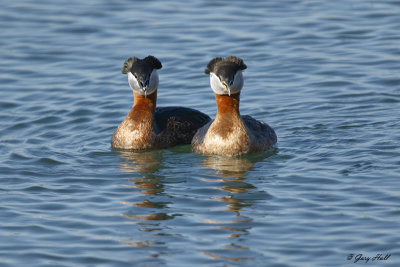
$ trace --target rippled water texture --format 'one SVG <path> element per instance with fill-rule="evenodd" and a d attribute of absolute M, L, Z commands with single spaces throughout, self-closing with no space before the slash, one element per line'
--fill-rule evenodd
<path fill-rule="evenodd" d="M 355 266 L 400 266 L 400 31 L 400 2 L 363 0 L 316 1 L 93 1 L 60 1 L 39 0 L 35 1 L 3 1 L 0 13 L 0 222 L 0 266 Z M 203 69 L 212 57 L 234 55 L 244 58 L 247 67 L 240 111 L 266 122 L 276 130 L 279 140 L 275 149 L 238 158 L 204 156 L 192 153 L 189 146 L 137 153 L 112 151 L 109 138 L 131 108 L 133 97 L 125 76 L 119 72 L 124 60 L 131 56 L 143 57 L 150 54 L 158 57 L 164 65 L 160 71 L 159 106 L 182 105 L 198 109 L 214 117 L 216 112 L 215 100 Z M 373 257 L 379 253 L 392 255 L 385 260 L 355 261 L 356 256 Z"/>

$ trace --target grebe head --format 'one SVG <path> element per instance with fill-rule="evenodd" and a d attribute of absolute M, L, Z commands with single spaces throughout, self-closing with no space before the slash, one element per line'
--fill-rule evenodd
<path fill-rule="evenodd" d="M 152 56 L 147 56 L 146 58 L 142 59 L 135 57 L 128 58 L 125 62 L 122 68 L 122 74 L 128 74 L 128 81 L 131 88 L 136 94 L 144 96 L 150 95 L 156 91 L 158 87 L 159 81 L 157 70 L 162 68 L 162 64 L 156 57 Z"/>
<path fill-rule="evenodd" d="M 246 69 L 247 67 L 240 58 L 234 56 L 230 56 L 225 58 L 217 57 L 213 59 L 207 64 L 207 68 L 205 69 L 205 73 L 210 75 L 210 83 L 211 87 L 216 94 L 223 95 L 229 95 L 239 93 L 243 86 L 243 80 L 242 71 Z"/>

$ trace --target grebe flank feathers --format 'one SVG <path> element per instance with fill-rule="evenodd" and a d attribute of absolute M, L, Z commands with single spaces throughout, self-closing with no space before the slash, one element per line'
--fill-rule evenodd
<path fill-rule="evenodd" d="M 210 84 L 215 95 L 217 106 L 217 114 L 214 120 L 208 123 L 199 129 L 193 138 L 192 143 L 192 148 L 194 152 L 206 154 L 212 154 L 232 156 L 240 155 L 252 152 L 267 150 L 277 142 L 277 137 L 275 132 L 270 126 L 247 115 L 241 116 L 239 111 L 240 93 L 243 86 L 243 78 L 242 71 L 247 68 L 242 59 L 232 56 L 224 58 L 218 57 L 211 60 L 207 65 L 205 73 L 210 75 Z"/>
<path fill-rule="evenodd" d="M 123 65 L 122 69 L 122 73 L 128 75 L 128 81 L 130 86 L 133 91 L 134 101 L 132 108 L 124 120 L 115 131 L 111 139 L 111 144 L 113 148 L 120 149 L 128 149 L 137 150 L 155 148 L 165 148 L 182 144 L 190 144 L 191 140 L 198 129 L 210 121 L 210 117 L 203 113 L 190 108 L 180 107 L 156 107 L 157 96 L 157 92 L 159 81 L 157 70 L 163 68 L 161 63 L 155 56 L 148 56 L 143 59 L 134 57 L 128 58 Z"/>

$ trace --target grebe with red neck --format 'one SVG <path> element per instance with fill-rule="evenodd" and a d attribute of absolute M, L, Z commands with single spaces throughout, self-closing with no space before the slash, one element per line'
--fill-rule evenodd
<path fill-rule="evenodd" d="M 232 56 L 225 58 L 218 57 L 211 60 L 208 64 L 205 73 L 210 75 L 210 84 L 215 95 L 217 107 L 217 114 L 214 120 L 208 123 L 198 130 L 192 141 L 192 148 L 194 152 L 205 154 L 211 154 L 231 156 L 235 156 L 253 152 L 267 150 L 277 142 L 277 137 L 274 130 L 264 122 L 258 121 L 247 115 L 241 117 L 239 109 L 240 95 L 243 84 L 243 78 L 242 71 L 247 68 L 242 59 Z"/>
<path fill-rule="evenodd" d="M 162 68 L 161 62 L 156 58 L 151 55 L 143 59 L 132 57 L 126 60 L 122 68 L 122 73 L 128 75 L 128 81 L 130 86 L 133 91 L 134 101 L 132 108 L 124 120 L 115 131 L 111 139 L 112 148 L 121 149 L 140 150 L 154 148 L 165 148 L 177 145 L 186 144 L 190 144 L 191 140 L 198 129 L 211 120 L 208 116 L 196 110 L 183 107 L 156 107 L 159 78 L 157 70 Z"/>

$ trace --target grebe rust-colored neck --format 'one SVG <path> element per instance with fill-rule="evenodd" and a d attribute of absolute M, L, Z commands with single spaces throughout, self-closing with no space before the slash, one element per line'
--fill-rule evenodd
<path fill-rule="evenodd" d="M 223 95 L 215 94 L 217 105 L 217 114 L 214 122 L 211 127 L 212 131 L 217 135 L 227 139 L 229 135 L 236 131 L 240 128 L 245 127 L 241 121 L 239 110 L 240 92 L 232 95 Z"/>
<path fill-rule="evenodd" d="M 216 101 L 217 107 L 217 117 L 219 116 L 230 115 L 228 116 L 236 115 L 240 116 L 239 109 L 240 96 L 240 92 L 236 94 L 234 94 L 230 95 L 232 96 L 215 94 Z"/>
<path fill-rule="evenodd" d="M 243 122 L 240 116 L 239 109 L 240 93 L 235 93 L 237 94 L 223 95 L 215 94 L 217 105 L 217 114 L 213 122 L 208 126 L 206 126 L 199 130 L 192 142 L 192 147 L 195 152 L 209 154 L 230 155 L 230 156 L 243 154 L 248 152 L 250 148 L 249 139 L 246 127 Z"/>
<path fill-rule="evenodd" d="M 154 113 L 154 111 L 156 107 L 157 95 L 157 91 L 155 91 L 155 92 L 145 97 L 145 96 L 134 93 L 134 99 L 133 108 L 139 110 L 152 110 Z"/>
<path fill-rule="evenodd" d="M 147 96 L 146 97 L 138 94 L 134 93 L 134 101 L 133 106 L 129 114 L 128 113 L 128 118 L 136 121 L 146 119 L 150 116 L 152 117 L 154 113 L 156 107 L 157 95 L 157 91 L 155 91 L 155 92 Z"/>

